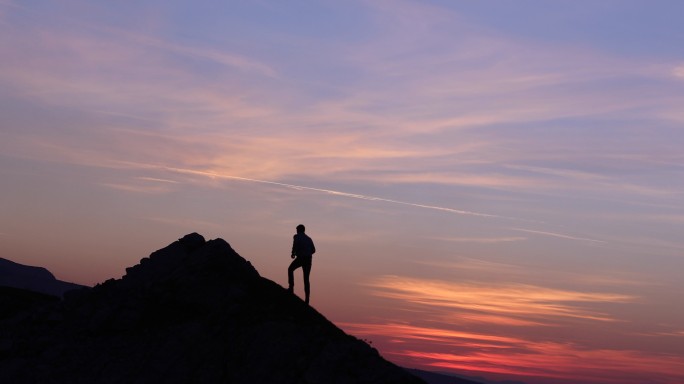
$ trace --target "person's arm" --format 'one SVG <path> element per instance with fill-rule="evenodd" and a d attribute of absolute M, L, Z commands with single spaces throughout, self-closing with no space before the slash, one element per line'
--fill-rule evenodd
<path fill-rule="evenodd" d="M 296 255 L 296 234 L 293 238 L 293 242 L 291 254 L 291 258 L 293 258 L 294 259 Z"/>

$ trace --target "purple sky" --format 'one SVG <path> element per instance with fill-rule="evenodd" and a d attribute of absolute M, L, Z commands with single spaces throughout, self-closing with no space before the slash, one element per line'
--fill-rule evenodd
<path fill-rule="evenodd" d="M 314 258 L 312 305 L 350 333 L 372 341 L 388 359 L 407 366 L 539 383 L 679 383 L 684 381 L 684 278 L 684 23 L 684 3 L 679 1 L 204 1 L 145 1 L 141 2 L 0 0 L 0 256 L 25 264 L 46 266 L 61 279 L 91 285 L 123 274 L 126 267 L 189 232 L 224 238 L 266 277 L 284 285 L 294 226 L 304 222 L 319 251 Z"/>

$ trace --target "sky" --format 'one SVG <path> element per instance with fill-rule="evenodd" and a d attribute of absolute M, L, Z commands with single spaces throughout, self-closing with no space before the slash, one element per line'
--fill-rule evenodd
<path fill-rule="evenodd" d="M 304 223 L 317 248 L 312 271 L 312 305 L 344 330 L 370 343 L 388 359 L 403 366 L 532 384 L 684 383 L 684 235 L 684 2 L 661 0 L 372 1 L 204 1 L 0 0 L 0 256 L 20 263 L 47 267 L 58 279 L 91 285 L 125 274 L 125 268 L 190 232 L 226 240 L 265 277 L 285 286 L 294 226 Z M 301 272 L 297 272 L 296 294 L 302 295 Z"/>

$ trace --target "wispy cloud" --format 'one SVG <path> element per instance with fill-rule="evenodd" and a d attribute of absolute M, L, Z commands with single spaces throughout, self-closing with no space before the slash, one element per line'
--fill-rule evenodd
<path fill-rule="evenodd" d="M 486 218 L 525 221 L 525 219 L 455 208 L 391 199 L 375 196 L 281 182 L 227 174 L 221 171 L 205 170 L 175 167 L 151 163 L 119 160 L 114 156 L 103 156 L 102 152 L 94 149 L 86 149 L 74 150 L 68 145 L 61 145 L 56 142 L 37 137 L 19 138 L 13 137 L 15 142 L 14 149 L 23 147 L 29 149 L 20 151 L 26 153 L 34 152 L 47 159 L 58 157 L 63 161 L 79 164 L 111 168 L 125 168 L 145 170 L 156 170 L 181 174 L 199 176 L 210 179 L 217 179 L 241 181 L 279 186 L 304 191 L 309 191 L 350 198 L 394 204 L 439 211 L 461 215 L 474 216 Z M 123 190 L 142 192 L 160 192 L 165 188 L 153 185 L 145 186 L 116 183 L 102 183 L 106 186 Z M 165 135 L 136 132 L 128 132 L 143 140 L 130 144 L 133 146 L 148 147 L 153 144 L 149 141 L 167 141 Z M 169 155 L 184 152 L 180 148 L 184 143 L 183 139 L 171 138 L 166 151 Z M 263 169 L 264 163 L 257 166 Z M 165 151 L 157 152 L 162 155 Z"/>
<path fill-rule="evenodd" d="M 502 243 L 524 241 L 528 238 L 524 237 L 514 237 L 509 237 L 445 237 L 433 238 L 434 240 L 450 242 L 465 243 L 495 244 Z"/>
<path fill-rule="evenodd" d="M 684 360 L 680 356 L 670 355 L 655 356 L 632 350 L 587 350 L 572 344 L 544 343 L 529 343 L 522 343 L 520 350 L 501 353 L 494 351 L 463 355 L 436 352 L 408 351 L 397 353 L 398 355 L 423 361 L 429 366 L 437 368 L 486 372 L 529 377 L 565 379 L 570 378 L 577 382 L 592 382 L 640 384 L 646 382 L 676 382 L 683 379 Z"/>
<path fill-rule="evenodd" d="M 523 267 L 509 263 L 497 262 L 468 257 L 459 257 L 455 260 L 443 261 L 421 259 L 414 262 L 422 265 L 426 265 L 441 269 L 465 271 L 471 273 L 475 273 L 480 274 L 484 272 L 493 273 L 499 273 L 504 272 L 510 276 L 516 276 L 526 271 Z"/>
<path fill-rule="evenodd" d="M 185 229 L 194 231 L 199 230 L 205 230 L 220 231 L 225 229 L 225 224 L 216 223 L 204 220 L 200 220 L 188 217 L 183 218 L 181 217 L 147 217 L 143 219 L 153 222 L 176 227 L 181 227 Z"/>
<path fill-rule="evenodd" d="M 529 137 L 512 141 L 487 132 L 502 126 L 574 117 L 579 113 L 594 116 L 639 106 L 642 98 L 607 97 L 583 90 L 568 93 L 566 85 L 580 81 L 615 77 L 615 70 L 627 77 L 638 72 L 639 65 L 603 65 L 611 59 L 584 52 L 572 58 L 582 63 L 580 74 L 560 56 L 544 53 L 519 41 L 512 43 L 501 36 L 458 37 L 466 49 L 448 49 L 428 55 L 400 55 L 401 51 L 424 50 L 423 39 L 434 37 L 437 30 L 459 17 L 438 7 L 404 2 L 397 6 L 366 4 L 378 13 L 377 24 L 393 33 L 379 34 L 365 44 L 344 49 L 353 58 L 343 59 L 345 65 L 361 70 L 361 79 L 369 78 L 362 88 L 348 89 L 348 85 L 330 84 L 341 91 L 338 97 L 320 100 L 310 89 L 291 90 L 282 82 L 255 82 L 245 87 L 239 80 L 242 75 L 270 78 L 281 76 L 274 64 L 216 47 L 191 46 L 136 31 L 126 31 L 112 27 L 88 26 L 94 33 L 86 36 L 69 30 L 29 30 L 3 49 L 11 59 L 2 64 L 3 80 L 14 85 L 23 92 L 51 104 L 66 104 L 119 116 L 132 116 L 150 123 L 183 146 L 205 147 L 204 167 L 239 176 L 279 180 L 291 175 L 293 170 L 306 169 L 305 177 L 330 178 L 403 184 L 434 183 L 453 186 L 525 191 L 620 190 L 651 195 L 663 189 L 608 178 L 604 173 L 572 170 L 572 164 L 585 154 L 576 150 L 582 143 L 540 142 Z M 227 66 L 218 75 L 225 86 L 174 61 L 176 55 L 214 62 Z M 546 169 L 524 164 L 532 158 L 536 164 L 550 159 L 571 164 Z M 177 150 L 161 162 L 186 168 L 194 159 L 177 159 Z M 412 44 L 386 44 L 398 38 L 394 33 L 417 36 Z M 530 58 L 520 52 L 543 56 L 538 67 L 529 68 Z M 425 16 L 422 27 L 413 26 L 415 7 Z M 507 65 L 474 65 L 497 57 Z M 398 78 L 387 74 L 387 64 L 403 75 Z M 120 148 L 101 155 L 123 157 Z M 127 152 L 146 153 L 141 145 Z M 395 18 L 407 24 L 396 29 Z M 291 108 L 293 101 L 306 107 Z M 441 41 L 449 47 L 456 42 Z M 299 143 L 295 152 L 291 143 Z"/>
<path fill-rule="evenodd" d="M 671 354 L 654 355 L 634 350 L 606 349 L 590 349 L 574 343 L 562 343 L 454 330 L 445 328 L 417 326 L 397 323 L 371 324 L 357 323 L 343 323 L 339 325 L 352 334 L 381 342 L 385 340 L 396 345 L 387 354 L 394 361 L 404 365 L 446 369 L 461 372 L 465 371 L 504 374 L 508 376 L 568 379 L 584 382 L 642 383 L 649 380 L 662 380 L 666 382 L 683 378 L 684 357 Z M 625 372 L 630 372 L 630 378 L 625 378 Z"/>
<path fill-rule="evenodd" d="M 463 344 L 474 343 L 470 346 L 482 346 L 486 345 L 504 347 L 510 347 L 525 342 L 521 339 L 511 337 L 482 334 L 472 332 L 433 328 L 394 323 L 384 324 L 342 323 L 339 325 L 356 335 L 367 336 L 375 335 L 378 336 L 395 337 L 410 340 L 426 340 L 438 342 L 440 345 L 463 346 Z"/>
<path fill-rule="evenodd" d="M 22 7 L 13 0 L 0 0 L 0 7 L 7 7 L 7 9 L 15 8 L 19 9 L 23 9 Z M 3 11 L 5 11 L 4 9 L 0 8 L 0 19 L 3 15 Z"/>
<path fill-rule="evenodd" d="M 169 190 L 156 186 L 148 186 L 128 184 L 106 183 L 100 183 L 101 186 L 118 190 L 127 192 L 138 193 L 152 194 L 165 193 Z"/>
<path fill-rule="evenodd" d="M 684 64 L 683 64 L 674 68 L 673 71 L 674 76 L 679 79 L 684 79 Z"/>
<path fill-rule="evenodd" d="M 179 184 L 179 182 L 171 180 L 148 177 L 135 177 L 133 180 L 121 182 L 103 182 L 98 184 L 105 187 L 128 192 L 150 194 L 159 194 L 171 192 L 173 184 Z"/>
<path fill-rule="evenodd" d="M 563 239 L 581 241 L 595 243 L 606 243 L 605 241 L 589 238 L 568 235 L 559 233 L 544 231 L 534 230 L 519 228 L 509 228 L 512 230 L 527 233 L 539 235 L 559 238 Z"/>
<path fill-rule="evenodd" d="M 625 334 L 613 330 L 616 324 L 624 321 L 618 314 L 599 309 L 632 304 L 641 299 L 636 296 L 618 293 L 581 291 L 551 288 L 540 285 L 508 283 L 486 284 L 393 276 L 377 277 L 366 284 L 374 295 L 401 303 L 404 308 L 421 311 L 421 315 L 409 321 L 393 320 L 342 324 L 343 328 L 353 334 L 371 339 L 378 345 L 387 346 L 386 353 L 393 361 L 410 366 L 511 375 L 531 378 L 584 379 L 588 382 L 623 382 L 625 369 L 630 372 L 635 384 L 656 376 L 665 381 L 681 377 L 679 369 L 684 363 L 682 357 L 666 352 L 656 356 L 651 353 L 628 348 L 607 348 L 590 340 L 592 332 L 597 332 L 608 338 L 615 337 L 625 338 Z M 595 326 L 586 337 L 570 336 L 567 341 L 548 339 L 549 333 L 575 335 L 573 330 L 581 323 L 589 323 Z M 506 268 L 503 264 L 473 261 L 472 267 L 477 269 Z M 511 265 L 509 270 L 515 275 L 518 267 Z M 469 268 L 465 259 L 464 268 Z"/>
<path fill-rule="evenodd" d="M 179 182 L 175 180 L 162 179 L 158 178 L 150 177 L 137 177 L 137 179 L 147 181 L 163 183 L 178 184 Z"/>
<path fill-rule="evenodd" d="M 243 177 L 227 175 L 218 173 L 186 169 L 170 168 L 165 168 L 169 170 L 181 173 L 186 173 L 214 178 L 235 180 L 274 185 L 298 190 L 318 192 L 338 196 L 373 201 L 389 203 L 440 211 L 462 215 L 476 216 L 490 218 L 495 218 L 516 220 L 520 219 L 478 212 L 457 209 L 453 208 L 430 205 L 421 204 L 384 198 L 380 197 L 345 192 L 334 190 L 317 188 L 272 181 L 255 179 Z"/>
<path fill-rule="evenodd" d="M 638 273 L 633 273 L 611 269 L 610 274 L 600 270 L 588 271 L 571 271 L 554 268 L 543 268 L 537 265 L 533 268 L 523 262 L 521 264 L 498 262 L 490 260 L 477 258 L 460 256 L 449 260 L 431 260 L 425 259 L 415 260 L 414 263 L 438 269 L 444 273 L 447 273 L 455 279 L 461 279 L 468 276 L 478 276 L 490 281 L 529 282 L 539 282 L 550 281 L 565 282 L 574 286 L 600 287 L 607 290 L 620 290 L 626 287 L 654 287 L 660 284 L 657 279 L 649 278 Z"/>
<path fill-rule="evenodd" d="M 551 322 L 556 318 L 574 318 L 595 321 L 615 322 L 620 320 L 608 314 L 584 308 L 580 303 L 631 303 L 637 298 L 626 294 L 571 291 L 524 284 L 501 284 L 491 285 L 464 283 L 454 283 L 437 280 L 392 276 L 381 276 L 366 284 L 374 295 L 428 307 L 449 308 L 498 315 L 526 316 L 531 319 L 544 319 Z"/>
<path fill-rule="evenodd" d="M 193 58 L 211 61 L 238 69 L 242 71 L 252 72 L 266 76 L 272 77 L 276 77 L 276 71 L 267 64 L 243 55 L 233 53 L 210 47 L 203 47 L 184 45 L 157 38 L 144 34 L 112 28 L 101 28 L 101 30 L 106 32 L 117 38 L 132 42 L 145 47 L 157 49 Z"/>

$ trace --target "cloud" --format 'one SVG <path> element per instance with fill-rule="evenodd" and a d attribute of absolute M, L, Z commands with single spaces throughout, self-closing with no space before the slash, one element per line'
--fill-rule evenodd
<path fill-rule="evenodd" d="M 144 219 L 152 222 L 184 228 L 188 230 L 196 231 L 201 229 L 204 230 L 221 231 L 225 229 L 225 224 L 221 223 L 221 224 L 213 222 L 186 217 L 185 218 L 179 217 L 145 217 Z"/>
<path fill-rule="evenodd" d="M 509 228 L 512 230 L 527 233 L 540 235 L 553 237 L 570 240 L 594 243 L 606 243 L 605 241 L 594 239 L 582 237 L 573 236 L 564 234 L 545 231 L 532 230 L 528 229 L 516 228 Z"/>
<path fill-rule="evenodd" d="M 524 241 L 528 239 L 525 237 L 515 237 L 511 236 L 509 237 L 453 237 L 433 238 L 434 240 L 450 242 L 465 243 L 495 244 L 501 243 Z"/>
<path fill-rule="evenodd" d="M 671 108 L 674 93 L 667 89 L 645 99 L 638 84 L 649 84 L 663 77 L 638 59 L 631 61 L 578 47 L 546 46 L 485 30 L 446 8 L 408 2 L 363 2 L 373 34 L 361 40 L 341 43 L 287 36 L 277 42 L 299 47 L 305 41 L 338 65 L 345 76 L 334 74 L 315 81 L 301 73 L 303 67 L 322 71 L 321 63 L 306 63 L 297 58 L 265 54 L 263 60 L 225 44 L 187 45 L 171 37 L 108 25 L 97 26 L 78 16 L 79 23 L 8 24 L 1 28 L 14 38 L 1 44 L 0 81 L 11 91 L 7 98 L 28 102 L 22 107 L 70 113 L 77 121 L 55 122 L 51 128 L 8 131 L 0 145 L 6 153 L 47 160 L 116 168 L 146 165 L 196 171 L 193 183 L 223 175 L 223 180 L 281 183 L 283 187 L 469 216 L 519 220 L 539 217 L 536 210 L 549 197 L 564 199 L 553 207 L 563 214 L 568 198 L 607 201 L 670 201 L 676 207 L 679 187 L 669 181 L 653 182 L 652 176 L 681 162 L 678 150 L 681 136 L 661 125 L 662 112 Z M 430 195 L 417 199 L 398 189 L 394 199 L 378 196 L 359 185 L 451 188 L 455 200 L 462 192 L 477 195 L 477 203 L 434 203 Z M 598 244 L 601 240 L 549 230 L 526 233 Z M 453 241 L 505 243 L 525 237 L 516 236 L 464 237 Z M 492 203 L 503 195 L 521 197 L 519 204 L 507 211 Z M 135 183 L 109 182 L 108 187 L 143 191 Z M 314 186 L 343 184 L 350 187 L 318 188 Z M 635 116 L 638 127 L 624 125 Z M 12 148 L 12 142 L 21 142 L 21 149 Z M 7 120 L 8 127 L 19 123 Z"/>
<path fill-rule="evenodd" d="M 24 155 L 31 153 L 40 158 L 47 160 L 59 160 L 74 164 L 119 169 L 132 169 L 169 171 L 180 174 L 198 176 L 209 179 L 234 180 L 273 185 L 305 191 L 315 192 L 344 197 L 401 205 L 462 215 L 518 221 L 522 219 L 449 207 L 386 198 L 382 197 L 314 187 L 228 174 L 215 164 L 205 170 L 172 166 L 164 163 L 199 163 L 222 164 L 221 160 L 212 160 L 212 148 L 221 148 L 221 144 L 225 142 L 229 146 L 217 152 L 230 153 L 230 161 L 241 163 L 239 167 L 229 169 L 240 174 L 270 174 L 276 170 L 269 167 L 283 167 L 276 157 L 272 162 L 255 159 L 253 166 L 250 161 L 253 157 L 252 145 L 241 141 L 225 141 L 217 139 L 210 143 L 190 136 L 186 138 L 154 133 L 135 131 L 127 131 L 127 140 L 119 145 L 116 139 L 102 141 L 98 140 L 97 146 L 102 146 L 101 150 L 89 143 L 78 149 L 73 148 L 74 143 L 60 143 L 63 139 L 59 138 L 49 139 L 45 137 L 9 136 L 6 142 L 8 149 Z M 161 192 L 169 188 L 162 186 L 146 186 L 116 183 L 104 183 L 105 186 L 123 190 L 141 192 Z M 156 147 L 155 156 L 159 158 L 159 163 L 134 161 L 136 153 L 147 153 L 150 147 Z M 276 138 L 256 139 L 263 145 L 254 145 L 254 151 L 279 151 L 266 143 L 279 140 Z M 119 150 L 123 153 L 130 152 L 129 160 L 120 160 L 121 154 L 111 153 L 112 150 Z M 113 138 L 122 134 L 120 129 L 110 131 Z M 206 145 L 210 148 L 208 156 L 203 149 Z M 147 155 L 139 160 L 154 160 Z M 87 137 L 80 137 L 76 140 L 88 140 Z M 281 170 L 272 176 L 283 175 Z M 241 153 L 245 153 L 245 159 L 240 159 Z M 187 146 L 194 150 L 188 152 Z"/>
<path fill-rule="evenodd" d="M 550 288 L 541 285 L 508 283 L 483 284 L 386 275 L 378 277 L 366 284 L 373 295 L 396 301 L 406 311 L 421 315 L 409 317 L 402 315 L 365 323 L 346 323 L 341 326 L 352 334 L 373 340 L 393 362 L 407 366 L 419 366 L 430 369 L 440 368 L 459 372 L 470 371 L 482 374 L 493 373 L 524 378 L 555 378 L 601 383 L 625 382 L 638 383 L 656 376 L 664 382 L 677 381 L 681 376 L 680 368 L 684 360 L 671 352 L 663 352 L 656 355 L 643 349 L 644 343 L 632 340 L 621 348 L 606 340 L 628 338 L 616 324 L 628 321 L 609 309 L 639 301 L 639 297 L 626 294 Z M 467 258 L 462 264 L 470 276 L 493 267 L 516 275 L 521 271 L 521 267 L 475 260 L 470 265 Z M 585 336 L 578 337 L 575 330 L 580 326 Z M 558 276 L 550 273 L 545 279 L 557 280 Z M 629 345 L 638 346 L 641 350 L 631 349 Z M 626 374 L 627 381 L 619 380 Z M 601 335 L 596 341 L 593 335 Z"/>
<path fill-rule="evenodd" d="M 238 119 L 269 114 L 269 110 L 245 99 L 252 93 L 246 87 L 234 88 L 236 81 L 246 76 L 262 77 L 273 75 L 273 70 L 264 64 L 237 54 L 225 52 L 219 48 L 206 48 L 185 46 L 173 41 L 167 41 L 141 33 L 121 31 L 115 28 L 95 26 L 81 27 L 86 31 L 48 24 L 42 27 L 29 27 L 19 33 L 11 27 L 6 28 L 15 33 L 16 38 L 0 47 L 4 56 L 10 58 L 0 63 L 2 69 L 1 80 L 14 86 L 18 94 L 49 105 L 76 108 L 83 111 L 100 111 L 114 115 L 133 116 L 157 123 L 158 129 L 168 130 L 183 126 L 204 125 L 207 129 L 226 122 L 226 118 Z M 177 55 L 189 56 L 195 59 L 217 62 L 228 67 L 217 75 L 207 76 L 184 64 Z M 233 93 L 224 91 L 232 88 Z"/>
<path fill-rule="evenodd" d="M 394 276 L 381 276 L 366 284 L 370 288 L 373 295 L 414 304 L 421 306 L 459 310 L 502 316 L 507 315 L 550 322 L 563 318 L 579 319 L 591 321 L 612 322 L 620 321 L 609 314 L 587 309 L 580 304 L 607 303 L 631 303 L 637 298 L 626 294 L 574 291 L 549 288 L 525 284 L 503 284 L 489 285 L 469 283 L 453 283 L 445 281 Z"/>
<path fill-rule="evenodd" d="M 387 324 L 345 323 L 340 323 L 341 327 L 348 330 L 355 335 L 366 336 L 374 335 L 379 336 L 394 337 L 412 340 L 436 342 L 441 345 L 462 345 L 462 343 L 474 343 L 474 346 L 481 346 L 484 344 L 488 344 L 492 346 L 511 346 L 525 342 L 521 339 L 510 337 L 475 333 L 471 332 L 423 327 L 404 324 L 397 324 L 393 323 Z"/>
<path fill-rule="evenodd" d="M 680 79 L 684 79 L 684 64 L 678 66 L 673 69 L 673 74 L 676 78 Z"/>
<path fill-rule="evenodd" d="M 103 182 L 98 184 L 105 187 L 127 192 L 150 194 L 164 194 L 172 191 L 172 185 L 180 183 L 177 181 L 157 178 L 149 177 L 136 177 L 132 180 L 128 180 L 124 182 Z"/>
<path fill-rule="evenodd" d="M 128 192 L 151 194 L 165 193 L 169 190 L 162 188 L 155 186 L 147 186 L 128 184 L 106 183 L 100 183 L 101 186 L 118 190 Z"/>
<path fill-rule="evenodd" d="M 430 205 L 421 204 L 384 198 L 380 197 L 345 192 L 334 190 L 317 188 L 272 181 L 235 176 L 218 173 L 202 171 L 198 171 L 189 169 L 167 168 L 165 169 L 177 172 L 204 176 L 212 178 L 235 180 L 257 183 L 273 185 L 304 191 L 310 191 L 351 198 L 388 203 L 403 205 L 414 207 L 440 211 L 462 215 L 475 216 L 489 218 L 496 218 L 518 220 L 513 218 L 478 212 L 457 209 L 453 208 Z"/>
<path fill-rule="evenodd" d="M 367 2 L 379 32 L 361 44 L 320 48 L 339 57 L 343 66 L 359 72 L 359 80 L 347 85 L 330 76 L 327 86 L 337 91 L 334 97 L 323 97 L 305 84 L 294 88 L 284 80 L 291 72 L 289 61 L 260 61 L 239 52 L 230 52 L 218 46 L 189 46 L 173 40 L 110 26 L 87 26 L 88 35 L 59 25 L 28 29 L 3 49 L 3 56 L 10 57 L 2 66 L 3 80 L 38 101 L 108 114 L 113 119 L 129 116 L 141 122 L 133 129 L 155 131 L 178 142 L 178 147 L 196 146 L 204 151 L 201 159 L 179 158 L 171 152 L 140 161 L 167 163 L 183 168 L 201 162 L 204 169 L 246 177 L 280 180 L 295 176 L 325 179 L 403 184 L 433 183 L 461 187 L 558 193 L 577 189 L 606 191 L 617 187 L 638 194 L 653 194 L 658 188 L 615 182 L 599 172 L 559 171 L 560 167 L 543 169 L 525 165 L 531 158 L 538 163 L 550 160 L 572 163 L 586 154 L 575 150 L 582 143 L 541 142 L 527 134 L 515 143 L 495 134 L 499 126 L 598 115 L 638 107 L 642 100 L 609 93 L 600 86 L 598 94 L 592 89 L 567 90 L 568 84 L 594 84 L 594 80 L 641 75 L 640 66 L 589 52 L 565 53 L 561 48 L 548 53 L 531 44 L 496 35 L 462 21 L 456 13 L 434 6 L 404 2 L 397 4 Z M 183 64 L 178 56 L 224 65 L 213 77 Z M 122 153 L 148 154 L 143 144 L 127 150 L 116 149 L 102 156 L 127 157 Z M 422 14 L 420 27 L 415 25 L 415 13 Z M 451 35 L 452 28 L 473 33 Z M 509 171 L 535 170 L 526 175 Z M 553 176 L 568 176 L 561 184 Z M 408 34 L 416 39 L 400 39 Z"/>
<path fill-rule="evenodd" d="M 455 260 L 451 261 L 438 261 L 421 259 L 416 261 L 416 263 L 433 267 L 440 269 L 456 270 L 463 271 L 470 273 L 484 273 L 482 272 L 497 273 L 502 272 L 507 274 L 510 276 L 516 276 L 526 272 L 529 270 L 520 266 L 508 263 L 495 262 L 476 258 L 466 257 L 459 257 Z"/>
<path fill-rule="evenodd" d="M 175 180 L 162 179 L 158 178 L 150 177 L 137 177 L 137 179 L 147 181 L 163 183 L 176 184 L 180 183 L 179 182 Z"/>
<path fill-rule="evenodd" d="M 481 126 L 502 123 L 543 121 L 565 117 L 594 116 L 626 110 L 640 102 L 637 94 L 633 98 L 615 94 L 610 87 L 595 87 L 591 85 L 620 78 L 640 77 L 652 74 L 641 65 L 594 51 L 565 46 L 549 46 L 504 35 L 478 26 L 445 7 L 425 6 L 405 2 L 386 6 L 383 2 L 369 7 L 377 13 L 377 24 L 384 31 L 358 50 L 356 58 L 375 77 L 370 80 L 375 84 L 383 83 L 395 104 L 400 102 L 404 110 L 398 111 L 405 121 L 416 121 L 418 116 L 441 116 L 444 123 L 432 124 L 427 120 L 412 126 L 423 132 L 430 130 Z M 419 23 L 407 15 L 424 14 Z M 367 94 L 369 100 L 380 100 L 379 95 Z"/>
<path fill-rule="evenodd" d="M 126 41 L 137 44 L 144 47 L 156 49 L 196 59 L 211 61 L 243 71 L 250 72 L 270 77 L 276 77 L 276 71 L 267 64 L 245 56 L 210 47 L 204 47 L 185 45 L 153 37 L 149 35 L 127 31 L 110 27 L 100 29 L 111 35 L 116 39 Z"/>
<path fill-rule="evenodd" d="M 670 355 L 655 356 L 632 350 L 587 350 L 572 344 L 546 343 L 524 343 L 519 350 L 500 352 L 494 351 L 463 355 L 449 353 L 410 351 L 400 352 L 396 355 L 424 361 L 427 366 L 436 368 L 485 372 L 525 377 L 552 378 L 591 383 L 620 383 L 639 384 L 645 382 L 678 382 L 684 378 L 681 372 L 684 367 L 684 360 L 680 356 Z"/>
<path fill-rule="evenodd" d="M 627 383 L 636 384 L 648 381 L 676 382 L 683 378 L 684 357 L 671 354 L 654 355 L 640 351 L 630 350 L 590 348 L 570 342 L 562 343 L 488 334 L 434 327 L 427 327 L 396 323 L 369 324 L 363 323 L 340 323 L 341 327 L 354 336 L 373 339 L 377 345 L 387 343 L 394 346 L 382 352 L 396 363 L 407 366 L 420 366 L 430 369 L 441 368 L 461 373 L 468 371 L 484 374 L 490 373 L 532 378 L 552 378 L 595 383 Z"/>
<path fill-rule="evenodd" d="M 25 9 L 25 8 L 15 2 L 15 0 L 0 0 L 0 22 L 2 22 L 2 19 L 5 15 L 8 9 L 10 10 L 13 9 Z"/>
<path fill-rule="evenodd" d="M 571 271 L 550 267 L 544 268 L 538 265 L 532 267 L 526 264 L 524 258 L 520 264 L 498 262 L 486 259 L 458 256 L 447 261 L 426 259 L 414 260 L 416 264 L 433 268 L 447 274 L 452 278 L 458 280 L 475 276 L 488 281 L 526 282 L 533 284 L 542 284 L 549 281 L 566 282 L 572 286 L 601 287 L 608 290 L 623 289 L 627 287 L 656 287 L 663 283 L 655 279 L 650 279 L 638 273 L 614 270 L 612 267 L 609 273 L 600 270 L 586 271 Z"/>

